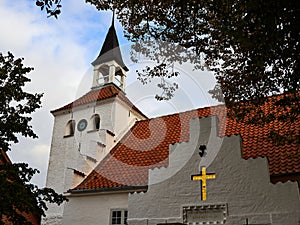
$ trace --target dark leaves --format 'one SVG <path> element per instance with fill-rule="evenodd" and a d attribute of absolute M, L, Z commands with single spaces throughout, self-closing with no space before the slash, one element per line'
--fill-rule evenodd
<path fill-rule="evenodd" d="M 162 63 L 157 66 L 153 66 L 155 67 L 151 68 L 148 66 L 140 72 L 141 71 L 136 71 L 138 75 L 138 79 L 144 84 L 146 84 L 155 78 L 159 79 L 159 81 L 157 85 L 162 91 L 161 95 L 156 94 L 155 98 L 160 101 L 165 100 L 169 100 L 173 97 L 174 93 L 178 88 L 178 84 L 174 82 L 169 82 L 169 79 L 172 77 L 178 76 L 179 73 L 176 71 L 174 71 L 173 65 L 168 65 L 164 63 Z"/>
<path fill-rule="evenodd" d="M 30 181 L 33 175 L 39 171 L 31 168 L 25 163 L 12 164 L 6 163 L 8 164 L 0 164 L 0 193 L 5 193 L 0 195 L 0 214 L 1 218 L 5 215 L 6 219 L 14 224 L 30 224 L 24 215 L 28 213 L 33 213 L 37 215 L 45 215 L 43 211 L 47 210 L 46 202 L 48 202 L 60 204 L 67 199 L 66 198 L 54 192 L 54 190 L 47 188 L 40 189 L 35 185 L 31 184 Z"/>
<path fill-rule="evenodd" d="M 0 111 L 0 149 L 9 150 L 11 143 L 17 143 L 18 141 L 16 134 L 20 134 L 27 137 L 37 138 L 37 135 L 32 131 L 30 123 L 31 119 L 30 114 L 40 107 L 42 94 L 32 94 L 24 91 L 23 89 L 25 84 L 31 80 L 25 75 L 34 69 L 29 67 L 24 67 L 22 58 L 14 59 L 14 57 L 9 51 L 7 56 L 0 53 L 0 102 L 1 106 Z"/>
<path fill-rule="evenodd" d="M 62 9 L 61 0 L 36 0 L 36 5 L 41 8 L 42 12 L 45 9 L 48 16 L 48 17 L 52 17 L 53 16 L 57 19 L 59 14 L 61 13 L 61 7 Z"/>

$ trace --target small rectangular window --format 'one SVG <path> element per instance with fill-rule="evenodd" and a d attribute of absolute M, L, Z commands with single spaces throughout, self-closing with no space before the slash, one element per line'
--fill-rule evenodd
<path fill-rule="evenodd" d="M 127 221 L 128 211 L 126 209 L 124 212 L 124 225 L 127 225 Z"/>
<path fill-rule="evenodd" d="M 128 211 L 125 209 L 115 209 L 111 211 L 111 220 L 110 218 L 111 223 L 109 224 L 114 225 L 127 225 L 127 223 Z"/>

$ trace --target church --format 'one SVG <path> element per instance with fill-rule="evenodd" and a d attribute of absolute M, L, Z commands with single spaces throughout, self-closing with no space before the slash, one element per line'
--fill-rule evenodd
<path fill-rule="evenodd" d="M 300 151 L 296 145 L 288 144 L 281 146 L 274 145 L 267 137 L 271 127 L 239 123 L 226 117 L 226 107 L 221 105 L 196 109 L 153 118 L 149 118 L 126 97 L 126 73 L 128 69 L 123 61 L 114 25 L 112 24 L 108 32 L 99 55 L 92 63 L 94 71 L 91 90 L 81 97 L 70 103 L 51 112 L 55 119 L 54 123 L 47 179 L 47 187 L 53 188 L 59 193 L 63 193 L 70 200 L 59 206 L 50 204 L 42 224 L 57 225 L 161 225 L 165 224 L 176 225 L 221 224 L 240 225 L 244 224 L 259 225 L 300 225 L 300 199 L 299 195 L 300 173 Z M 263 110 L 269 110 L 273 106 L 266 104 Z M 294 129 L 300 129 L 300 121 Z"/>

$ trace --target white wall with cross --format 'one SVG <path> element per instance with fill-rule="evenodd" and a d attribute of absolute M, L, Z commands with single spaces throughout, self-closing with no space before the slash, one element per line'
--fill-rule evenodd
<path fill-rule="evenodd" d="M 222 224 L 239 225 L 244 224 L 247 218 L 249 224 L 284 225 L 297 225 L 300 218 L 300 203 L 297 183 L 291 182 L 272 184 L 270 180 L 267 159 L 261 158 L 244 160 L 241 156 L 241 136 L 233 136 L 221 138 L 217 136 L 216 117 L 209 117 L 198 120 L 191 120 L 190 130 L 191 136 L 188 142 L 174 144 L 170 146 L 169 166 L 155 169 L 149 171 L 149 186 L 147 192 L 130 194 L 128 203 L 129 217 L 129 225 L 156 225 L 160 223 L 207 224 Z M 201 179 L 203 172 L 214 175 L 213 179 L 206 179 L 205 192 L 205 199 L 203 199 L 203 176 Z M 201 157 L 198 150 L 200 145 L 206 145 L 205 154 Z"/>

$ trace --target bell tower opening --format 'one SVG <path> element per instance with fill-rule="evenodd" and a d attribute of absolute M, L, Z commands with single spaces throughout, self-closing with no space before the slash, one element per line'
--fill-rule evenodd
<path fill-rule="evenodd" d="M 114 61 L 110 61 L 112 62 L 102 64 L 94 67 L 94 78 L 92 88 L 97 88 L 109 83 L 113 83 L 122 90 L 125 91 L 125 85 L 126 71 L 121 67 Z"/>

